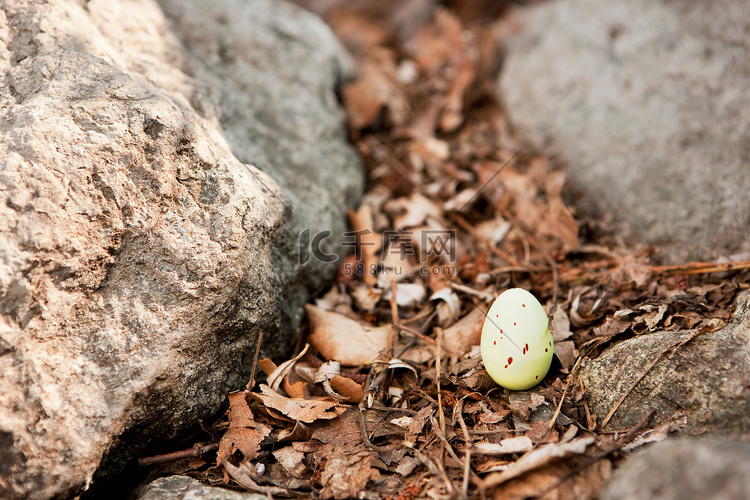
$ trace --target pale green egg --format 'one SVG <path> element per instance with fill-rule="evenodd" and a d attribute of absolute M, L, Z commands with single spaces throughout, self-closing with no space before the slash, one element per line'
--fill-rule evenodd
<path fill-rule="evenodd" d="M 548 317 L 539 301 L 528 291 L 518 288 L 513 288 L 501 293 L 490 308 L 484 321 L 481 338 L 481 355 L 487 372 L 496 383 L 511 390 L 524 390 L 533 387 L 542 381 L 549 370 L 553 354 L 553 339 L 549 330 Z"/>

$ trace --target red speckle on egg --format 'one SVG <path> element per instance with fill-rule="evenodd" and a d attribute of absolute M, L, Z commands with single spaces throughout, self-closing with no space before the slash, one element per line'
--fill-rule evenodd
<path fill-rule="evenodd" d="M 516 326 L 517 324 L 518 323 L 514 322 L 513 325 Z"/>
<path fill-rule="evenodd" d="M 499 314 L 497 314 L 496 317 L 499 317 Z"/>
<path fill-rule="evenodd" d="M 493 341 L 493 345 L 496 345 L 498 343 L 495 341 Z"/>
<path fill-rule="evenodd" d="M 508 359 L 508 365 L 512 364 L 513 360 L 512 356 L 511 358 L 510 356 Z"/>
<path fill-rule="evenodd" d="M 523 305 L 521 306 L 525 308 L 527 306 L 525 304 L 521 304 Z"/>
<path fill-rule="evenodd" d="M 528 344 L 525 344 L 525 348 L 528 352 L 529 348 Z"/>
<path fill-rule="evenodd" d="M 537 379 L 540 377 L 537 375 L 536 378 Z"/>
<path fill-rule="evenodd" d="M 503 332 L 503 331 L 501 328 L 500 331 L 501 335 Z"/>
<path fill-rule="evenodd" d="M 548 352 L 548 348 L 545 348 L 545 352 Z"/>

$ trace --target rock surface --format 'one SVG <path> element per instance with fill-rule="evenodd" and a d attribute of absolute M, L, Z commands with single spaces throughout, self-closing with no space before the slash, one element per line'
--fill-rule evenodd
<path fill-rule="evenodd" d="M 601 500 L 670 500 L 701 499 L 742 500 L 750 498 L 750 441 L 679 439 L 660 442 L 628 458 L 622 467 L 612 477 L 600 495 Z"/>
<path fill-rule="evenodd" d="M 703 333 L 699 331 L 659 332 L 644 335 L 619 343 L 588 363 L 581 375 L 591 411 L 596 414 L 598 423 L 602 424 L 612 409 L 627 394 L 607 424 L 608 429 L 631 428 L 652 411 L 651 424 L 672 421 L 684 425 L 682 432 L 689 434 L 725 434 L 750 432 L 750 401 L 748 397 L 750 378 L 750 293 L 745 292 L 738 297 L 733 318 L 725 327 L 715 332 Z"/>
<path fill-rule="evenodd" d="M 326 244 L 335 249 L 344 226 L 344 213 L 359 195 L 363 178 L 358 159 L 346 140 L 334 88 L 347 64 L 346 55 L 323 23 L 312 15 L 277 0 L 211 2 L 210 13 L 202 1 L 164 2 L 176 25 L 190 34 L 183 48 L 158 4 L 151 0 L 31 1 L 5 0 L 0 13 L 0 347 L 0 498 L 42 498 L 74 496 L 87 488 L 95 477 L 104 479 L 155 441 L 171 437 L 192 423 L 217 411 L 228 392 L 247 382 L 258 332 L 263 329 L 267 355 L 288 352 L 310 287 L 333 275 L 337 267 L 313 261 L 303 269 L 297 265 L 299 229 L 334 230 Z"/>
<path fill-rule="evenodd" d="M 139 500 L 253 500 L 266 500 L 268 496 L 255 493 L 236 491 L 224 488 L 212 487 L 201 483 L 197 480 L 186 476 L 171 476 L 160 478 L 150 483 L 139 497 Z"/>
<path fill-rule="evenodd" d="M 498 88 L 514 127 L 530 146 L 557 157 L 569 166 L 572 185 L 586 192 L 578 206 L 586 210 L 591 204 L 612 212 L 640 240 L 656 244 L 671 261 L 716 257 L 750 250 L 750 198 L 746 194 L 750 188 L 750 114 L 742 112 L 750 107 L 750 37 L 750 8 L 745 0 L 720 0 L 715 2 L 558 0 L 546 3 L 531 12 L 521 35 L 509 45 Z"/>

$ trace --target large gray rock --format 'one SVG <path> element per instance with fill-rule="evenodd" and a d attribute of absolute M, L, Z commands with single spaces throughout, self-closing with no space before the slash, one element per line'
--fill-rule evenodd
<path fill-rule="evenodd" d="M 171 476 L 157 479 L 150 483 L 139 497 L 139 500 L 266 500 L 268 495 L 249 492 L 235 491 L 224 488 L 208 486 L 191 477 L 183 476 Z"/>
<path fill-rule="evenodd" d="M 706 440 L 694 439 L 679 439 L 660 442 L 626 459 L 625 463 L 612 477 L 600 495 L 600 500 L 684 500 L 691 499 L 714 500 L 745 500 L 750 498 L 750 442 L 725 439 Z"/>
<path fill-rule="evenodd" d="M 342 116 L 333 90 L 347 62 L 332 33 L 315 16 L 276 0 L 212 2 L 210 13 L 199 0 L 174 3 L 175 24 L 193 33 L 182 47 L 159 6 L 152 0 L 4 0 L 0 14 L 0 358 L 0 498 L 43 498 L 72 496 L 86 489 L 95 475 L 104 479 L 155 441 L 173 436 L 190 424 L 217 411 L 228 392 L 246 383 L 259 329 L 264 331 L 266 354 L 279 356 L 289 351 L 309 288 L 333 276 L 337 266 L 313 261 L 306 267 L 297 266 L 297 236 L 301 228 L 334 230 L 327 243 L 334 248 L 344 227 L 344 212 L 359 196 L 363 177 L 357 157 L 345 139 Z"/>
<path fill-rule="evenodd" d="M 750 432 L 750 400 L 747 395 L 750 382 L 750 293 L 745 292 L 738 297 L 733 319 L 723 328 L 714 332 L 689 331 L 675 332 L 658 332 L 647 334 L 619 343 L 588 363 L 582 372 L 581 378 L 587 393 L 588 404 L 600 424 L 616 408 L 606 427 L 611 429 L 632 428 L 652 411 L 651 423 L 656 424 L 671 421 L 682 426 L 681 431 L 688 435 L 701 434 L 721 435 Z"/>
<path fill-rule="evenodd" d="M 750 4 L 745 0 L 721 0 L 710 2 L 670 1 L 554 0 L 532 10 L 522 34 L 509 45 L 498 88 L 514 127 L 529 144 L 568 163 L 573 186 L 586 190 L 582 208 L 593 204 L 610 211 L 643 241 L 654 243 L 672 260 L 708 258 L 750 250 L 750 168 L 750 89 Z"/>

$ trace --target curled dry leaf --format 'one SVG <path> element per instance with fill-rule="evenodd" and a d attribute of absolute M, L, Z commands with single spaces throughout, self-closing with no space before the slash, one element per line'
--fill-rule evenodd
<path fill-rule="evenodd" d="M 305 398 L 305 385 L 302 381 L 298 381 L 293 384 L 289 383 L 288 377 L 284 377 L 281 384 L 281 388 L 289 397 L 294 398 Z"/>
<path fill-rule="evenodd" d="M 330 383 L 334 390 L 340 394 L 344 399 L 341 401 L 353 403 L 358 403 L 362 400 L 364 393 L 362 385 L 350 378 L 338 375 L 334 375 L 331 379 Z"/>
<path fill-rule="evenodd" d="M 340 314 L 321 310 L 314 306 L 308 304 L 306 308 L 310 322 L 312 332 L 309 337 L 310 343 L 328 360 L 336 360 L 345 366 L 357 366 L 372 362 L 387 346 L 392 330 L 390 326 L 374 327 L 365 325 Z"/>
<path fill-rule="evenodd" d="M 309 348 L 309 344 L 306 344 L 300 353 L 292 359 L 288 360 L 277 367 L 272 373 L 268 374 L 267 383 L 274 391 L 278 391 L 283 379 L 290 373 L 293 368 L 295 363 L 304 356 Z"/>
<path fill-rule="evenodd" d="M 396 291 L 396 303 L 401 307 L 412 308 L 423 302 L 426 296 L 426 290 L 423 284 L 417 283 L 402 283 L 397 286 Z M 391 290 L 389 287 L 385 292 L 383 296 L 384 300 L 389 300 L 392 295 Z"/>
<path fill-rule="evenodd" d="M 502 455 L 526 452 L 533 448 L 533 443 L 529 437 L 525 436 L 519 436 L 502 440 L 500 443 L 493 443 L 481 442 L 473 444 L 473 452 L 482 455 Z"/>
<path fill-rule="evenodd" d="M 306 442 L 310 440 L 312 436 L 312 431 L 309 426 L 297 420 L 293 429 L 282 429 L 278 435 L 278 442 L 290 441 L 291 442 Z"/>
<path fill-rule="evenodd" d="M 460 314 L 461 304 L 459 297 L 449 288 L 442 288 L 434 293 L 430 298 L 431 301 L 435 300 L 439 300 L 437 306 L 438 316 L 438 320 L 441 327 L 446 327 L 452 325 L 456 320 Z"/>
<path fill-rule="evenodd" d="M 227 473 L 239 484 L 248 490 L 265 494 L 269 496 L 278 495 L 287 495 L 287 489 L 275 486 L 262 486 L 257 483 L 254 478 L 258 476 L 254 466 L 245 459 L 239 466 L 235 466 L 225 459 L 222 464 Z"/>
<path fill-rule="evenodd" d="M 321 366 L 318 370 L 315 379 L 315 383 L 320 383 L 322 384 L 327 395 L 338 402 L 351 402 L 350 398 L 346 395 L 340 394 L 332 384 L 332 379 L 337 377 L 340 379 L 346 379 L 340 376 L 340 370 L 341 366 L 338 361 L 328 361 Z M 352 381 L 355 385 L 359 386 L 356 382 Z M 361 386 L 359 392 L 362 393 Z M 361 395 L 359 399 L 361 401 Z"/>
<path fill-rule="evenodd" d="M 275 410 L 291 419 L 307 423 L 311 423 L 317 420 L 326 420 L 335 418 L 344 412 L 346 408 L 335 403 L 327 401 L 298 399 L 299 398 L 288 398 L 274 391 L 265 384 L 260 384 L 261 393 L 251 393 L 250 396 L 258 401 L 268 408 Z"/>

